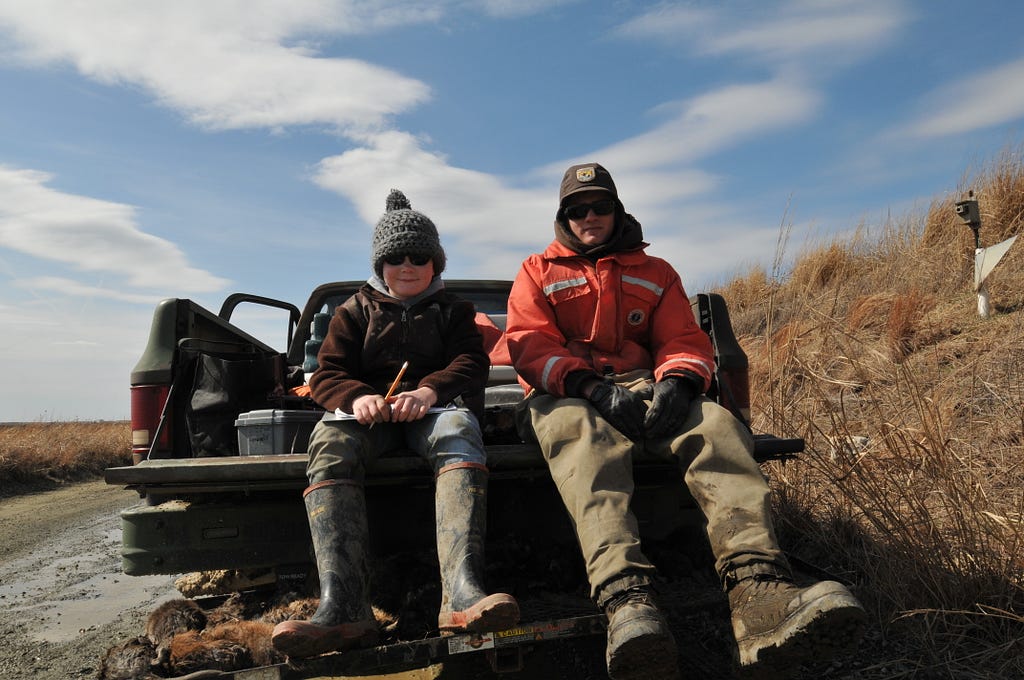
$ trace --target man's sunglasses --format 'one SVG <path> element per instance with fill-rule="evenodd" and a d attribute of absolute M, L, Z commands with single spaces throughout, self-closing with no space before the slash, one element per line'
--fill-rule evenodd
<path fill-rule="evenodd" d="M 395 267 L 396 266 L 402 265 L 407 258 L 413 266 L 423 266 L 432 260 L 431 256 L 419 255 L 396 254 L 384 258 L 384 262 Z"/>
<path fill-rule="evenodd" d="M 583 203 L 565 207 L 564 212 L 565 216 L 571 220 L 580 220 L 585 218 L 591 209 L 596 215 L 601 216 L 611 214 L 615 209 L 615 203 L 614 199 L 603 199 L 590 203 Z"/>

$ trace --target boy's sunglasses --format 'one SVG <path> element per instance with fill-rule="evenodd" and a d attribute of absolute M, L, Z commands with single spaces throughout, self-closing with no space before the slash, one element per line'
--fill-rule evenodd
<path fill-rule="evenodd" d="M 384 262 L 395 267 L 396 266 L 402 265 L 407 258 L 413 266 L 422 266 L 431 261 L 431 256 L 417 255 L 396 254 L 384 258 Z"/>
<path fill-rule="evenodd" d="M 611 214 L 615 209 L 615 203 L 614 199 L 604 199 L 590 203 L 583 203 L 565 207 L 564 212 L 565 216 L 571 220 L 580 220 L 586 217 L 590 210 L 593 210 L 596 215 L 601 216 Z"/>

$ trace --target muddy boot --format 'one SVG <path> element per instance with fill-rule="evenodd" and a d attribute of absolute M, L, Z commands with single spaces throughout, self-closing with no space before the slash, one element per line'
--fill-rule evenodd
<path fill-rule="evenodd" d="M 330 652 L 376 644 L 378 627 L 369 604 L 367 554 L 368 533 L 364 497 L 362 487 L 348 480 L 332 480 L 311 485 L 304 494 L 320 581 L 320 597 L 318 609 L 309 621 L 286 620 L 274 628 L 271 639 L 274 648 L 290 657 L 303 658 Z"/>
<path fill-rule="evenodd" d="M 481 586 L 484 567 L 484 543 L 486 519 L 486 494 L 487 468 L 477 463 L 457 463 L 445 467 L 438 474 L 436 482 L 436 537 L 441 579 L 442 595 L 438 624 L 442 634 L 504 630 L 519 622 L 519 605 L 512 596 L 502 593 L 488 595 Z"/>
<path fill-rule="evenodd" d="M 677 648 L 665 618 L 656 605 L 649 586 L 634 586 L 612 597 L 604 606 L 608 621 L 606 659 L 609 679 L 614 680 L 625 680 L 670 679 L 678 677 L 677 658 Z"/>
<path fill-rule="evenodd" d="M 787 577 L 776 574 L 762 574 L 739 580 L 728 592 L 733 628 L 738 647 L 739 661 L 744 676 L 761 678 L 784 677 L 804 662 L 827 660 L 845 648 L 856 644 L 863 632 L 866 616 L 864 609 L 844 585 L 831 581 L 823 581 L 807 587 L 797 587 Z"/>

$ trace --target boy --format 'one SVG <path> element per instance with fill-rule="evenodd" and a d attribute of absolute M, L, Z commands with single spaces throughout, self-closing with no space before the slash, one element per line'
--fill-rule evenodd
<path fill-rule="evenodd" d="M 320 605 L 310 621 L 286 621 L 274 627 L 274 648 L 296 658 L 376 643 L 378 631 L 369 602 L 368 535 L 363 484 L 366 460 L 389 450 L 410 447 L 430 462 L 435 472 L 436 537 L 443 593 L 438 622 L 441 633 L 502 630 L 518 623 L 519 611 L 515 599 L 505 593 L 487 595 L 481 586 L 483 570 L 487 468 L 478 416 L 466 409 L 447 408 L 458 396 L 468 400 L 483 391 L 489 365 L 471 303 L 445 291 L 441 275 L 447 261 L 435 226 L 428 217 L 412 209 L 403 193 L 393 189 L 387 200 L 387 211 L 375 227 L 372 245 L 373 276 L 350 299 L 336 309 L 318 356 L 319 366 L 310 379 L 311 397 L 329 412 L 311 433 L 307 474 L 310 484 L 304 493 L 321 585 Z M 402 374 L 391 398 L 391 385 Z"/>

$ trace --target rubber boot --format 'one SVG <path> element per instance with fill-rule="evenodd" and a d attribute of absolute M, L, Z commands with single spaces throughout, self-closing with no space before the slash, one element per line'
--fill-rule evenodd
<path fill-rule="evenodd" d="M 656 605 L 649 586 L 635 586 L 613 596 L 603 608 L 608 620 L 606 659 L 609 679 L 614 680 L 646 680 L 654 678 L 667 680 L 678 677 L 677 648 L 666 619 Z"/>
<path fill-rule="evenodd" d="M 320 598 L 317 611 L 309 621 L 290 620 L 278 624 L 272 632 L 272 643 L 275 649 L 291 657 L 304 658 L 330 652 L 376 644 L 379 630 L 369 603 L 369 577 L 367 563 L 368 533 L 364 494 L 361 486 L 349 480 L 331 480 L 311 485 L 304 494 L 320 581 Z"/>
<path fill-rule="evenodd" d="M 775 575 L 758 575 L 739 580 L 728 592 L 733 630 L 737 642 L 740 667 L 747 676 L 760 678 L 784 677 L 804 662 L 827 660 L 845 648 L 855 645 L 861 636 L 866 622 L 866 612 L 845 586 L 833 581 L 822 581 L 808 587 L 798 587 L 788 578 Z"/>
<path fill-rule="evenodd" d="M 456 463 L 445 467 L 437 474 L 435 502 L 436 512 L 436 537 L 442 589 L 442 598 L 438 620 L 439 628 L 442 634 L 504 630 L 519 622 L 519 608 L 517 602 L 511 595 L 500 593 L 488 595 L 481 586 L 484 567 L 484 548 L 486 517 L 486 496 L 487 470 L 485 466 L 475 463 Z"/>

